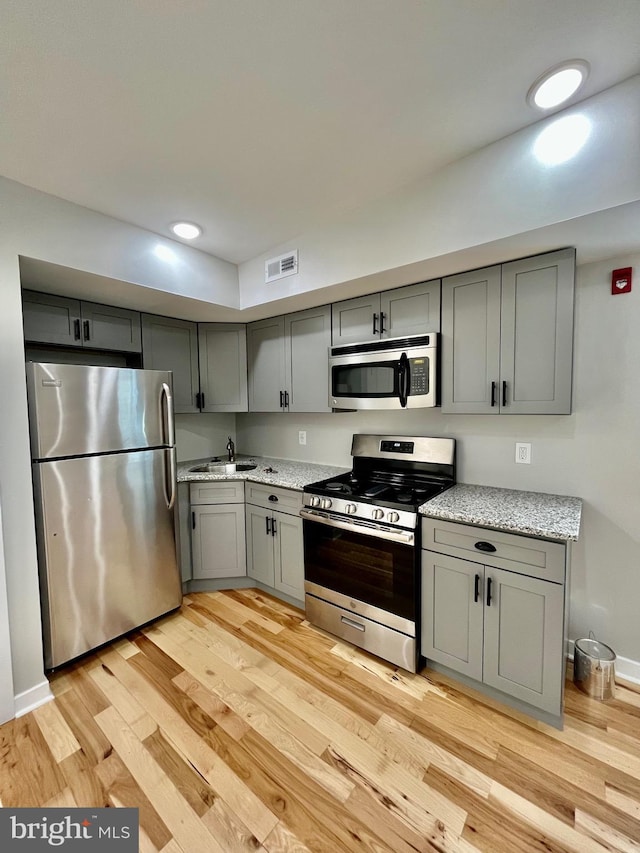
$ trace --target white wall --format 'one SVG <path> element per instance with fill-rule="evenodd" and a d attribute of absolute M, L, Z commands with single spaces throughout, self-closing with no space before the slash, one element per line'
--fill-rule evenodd
<path fill-rule="evenodd" d="M 243 308 L 334 285 L 362 281 L 366 292 L 367 280 L 384 272 L 386 288 L 510 259 L 505 255 L 476 260 L 471 249 L 598 211 L 640 199 L 640 158 L 637 153 L 640 136 L 640 75 L 625 82 L 560 113 L 544 119 L 454 163 L 420 183 L 406 187 L 364 208 L 355 210 L 316 230 L 299 236 L 239 266 L 240 300 Z M 534 156 L 534 146 L 540 133 L 554 123 L 574 115 L 585 116 L 592 126 L 587 142 L 575 157 L 560 165 L 545 166 Z M 268 285 L 264 284 L 264 259 L 298 247 L 300 273 Z M 445 263 L 455 263 L 455 253 L 468 251 L 468 263 L 455 269 L 434 269 L 433 259 L 451 256 Z M 563 242 L 516 248 L 514 258 L 562 246 Z M 327 302 L 353 295 L 351 291 L 342 296 L 334 292 Z M 407 279 L 407 264 L 412 277 Z"/>
<path fill-rule="evenodd" d="M 569 416 L 496 416 L 446 415 L 437 409 L 399 412 L 341 413 L 318 415 L 237 415 L 237 444 L 240 451 L 349 466 L 351 434 L 362 432 L 452 436 L 458 440 L 458 480 L 462 482 L 581 496 L 584 503 L 581 536 L 573 551 L 570 637 L 585 636 L 591 629 L 622 656 L 640 662 L 640 527 L 637 522 L 640 504 L 640 281 L 629 295 L 610 296 L 611 269 L 632 265 L 638 277 L 640 258 L 639 254 L 580 267 L 577 271 L 574 388 L 574 413 Z M 515 465 L 515 441 L 532 442 L 532 465 Z M 298 429 L 307 430 L 307 446 L 298 445 Z"/>

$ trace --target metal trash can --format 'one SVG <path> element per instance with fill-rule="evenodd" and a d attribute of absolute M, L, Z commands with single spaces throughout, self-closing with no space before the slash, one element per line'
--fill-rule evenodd
<path fill-rule="evenodd" d="M 590 696 L 602 701 L 614 698 L 615 692 L 615 664 L 616 654 L 610 647 L 592 638 L 583 638 L 575 641 L 574 658 L 574 682 L 578 688 Z"/>

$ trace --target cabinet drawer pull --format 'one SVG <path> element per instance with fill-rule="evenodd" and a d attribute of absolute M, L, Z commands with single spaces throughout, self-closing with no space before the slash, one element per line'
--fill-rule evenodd
<path fill-rule="evenodd" d="M 495 546 L 488 542 L 480 541 L 475 543 L 474 547 L 479 550 L 483 552 L 493 553 L 497 550 Z"/>
<path fill-rule="evenodd" d="M 366 631 L 365 630 L 365 625 L 358 623 L 351 619 L 342 615 L 341 616 L 341 622 L 350 627 L 358 630 L 362 632 Z"/>
<path fill-rule="evenodd" d="M 492 583 L 492 579 L 489 577 L 487 580 L 487 602 L 486 600 L 487 607 L 491 606 L 491 597 Z"/>
<path fill-rule="evenodd" d="M 278 502 L 278 498 L 277 496 L 272 494 L 273 495 L 269 495 L 268 500 L 271 502 Z"/>
<path fill-rule="evenodd" d="M 480 578 L 479 574 L 475 574 L 474 587 L 474 603 L 477 603 L 479 598 L 479 586 Z"/>

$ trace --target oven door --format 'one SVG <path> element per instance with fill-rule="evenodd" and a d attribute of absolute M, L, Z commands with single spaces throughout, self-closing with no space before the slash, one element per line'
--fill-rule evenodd
<path fill-rule="evenodd" d="M 437 350 L 435 346 L 411 348 L 400 350 L 367 352 L 364 347 L 343 347 L 360 351 L 347 354 L 338 352 L 342 348 L 334 348 L 329 360 L 330 387 L 329 392 L 329 405 L 335 409 L 391 409 L 431 407 L 436 405 L 436 356 Z"/>
<path fill-rule="evenodd" d="M 370 523 L 348 520 L 344 517 L 303 509 L 300 513 L 303 518 L 305 590 L 317 595 L 319 589 L 331 591 L 351 601 L 353 611 L 374 619 L 389 613 L 392 618 L 384 617 L 384 622 L 395 629 L 414 633 L 419 595 L 414 532 Z"/>

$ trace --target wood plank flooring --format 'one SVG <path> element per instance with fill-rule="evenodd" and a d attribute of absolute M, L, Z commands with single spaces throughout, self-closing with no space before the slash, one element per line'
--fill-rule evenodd
<path fill-rule="evenodd" d="M 435 851 L 469 853 L 640 851 L 640 692 L 618 685 L 615 701 L 601 703 L 584 696 L 568 681 L 565 729 L 561 732 L 533 721 L 432 672 L 414 676 L 388 665 L 308 625 L 302 612 L 254 589 L 188 595 L 181 610 L 56 674 L 51 681 L 56 700 L 0 728 L 0 800 L 4 806 L 126 806 L 139 808 L 143 853 L 233 853 L 237 851 L 352 853 Z"/>

